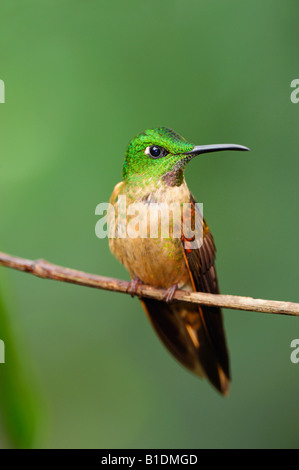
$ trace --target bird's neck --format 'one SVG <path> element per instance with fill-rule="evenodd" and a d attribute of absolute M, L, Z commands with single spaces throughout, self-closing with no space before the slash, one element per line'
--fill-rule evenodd
<path fill-rule="evenodd" d="M 135 173 L 127 176 L 125 179 L 126 186 L 133 191 L 142 187 L 149 188 L 149 187 L 153 188 L 155 187 L 159 189 L 162 187 L 177 187 L 181 186 L 184 182 L 184 174 L 182 169 L 170 171 L 161 176 L 157 176 L 152 174 L 145 173 L 143 174 L 139 174 Z"/>
<path fill-rule="evenodd" d="M 144 175 L 135 175 L 135 178 L 125 180 L 126 193 L 130 199 L 137 201 L 156 202 L 174 202 L 176 201 L 185 202 L 189 201 L 190 193 L 184 178 L 182 170 L 179 175 L 178 172 L 171 172 L 167 173 L 160 178 L 148 177 Z"/>

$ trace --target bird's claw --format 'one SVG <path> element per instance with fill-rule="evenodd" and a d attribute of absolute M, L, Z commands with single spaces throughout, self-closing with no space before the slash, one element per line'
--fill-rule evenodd
<path fill-rule="evenodd" d="M 178 284 L 175 284 L 171 286 L 171 287 L 167 289 L 163 297 L 163 300 L 167 303 L 171 303 L 173 299 L 175 293 L 178 288 Z"/>
<path fill-rule="evenodd" d="M 133 297 L 137 294 L 137 290 L 139 285 L 143 284 L 143 282 L 138 278 L 133 278 L 129 283 L 127 288 L 127 292 Z"/>

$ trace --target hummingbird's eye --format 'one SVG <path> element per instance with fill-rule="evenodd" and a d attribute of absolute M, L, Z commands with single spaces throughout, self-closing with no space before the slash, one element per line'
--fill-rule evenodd
<path fill-rule="evenodd" d="M 167 155 L 168 153 L 165 149 L 159 146 L 153 145 L 146 148 L 145 153 L 146 154 L 155 159 L 163 157 Z"/>

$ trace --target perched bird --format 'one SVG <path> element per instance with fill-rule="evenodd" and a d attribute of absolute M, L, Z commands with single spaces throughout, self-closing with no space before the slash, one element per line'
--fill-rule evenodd
<path fill-rule="evenodd" d="M 172 130 L 165 127 L 158 127 L 141 132 L 129 143 L 123 167 L 123 180 L 115 186 L 110 202 L 115 210 L 115 234 L 109 240 L 110 250 L 129 271 L 131 278 L 129 292 L 135 294 L 139 283 L 149 284 L 155 287 L 167 289 L 165 302 L 152 299 L 140 299 L 143 306 L 156 332 L 169 351 L 187 368 L 199 376 L 208 378 L 218 391 L 225 395 L 228 393 L 230 380 L 229 358 L 220 308 L 201 306 L 171 301 L 176 289 L 213 293 L 219 293 L 218 283 L 215 268 L 215 244 L 208 226 L 199 211 L 198 206 L 185 181 L 184 168 L 191 159 L 200 154 L 226 150 L 250 150 L 246 147 L 232 144 L 205 145 L 197 146 L 190 143 Z M 201 243 L 195 248 L 191 248 L 191 240 L 181 231 L 181 237 L 175 237 L 172 229 L 167 237 L 150 237 L 147 230 L 147 237 L 124 236 L 126 224 L 132 220 L 132 216 L 120 217 L 118 205 L 122 195 L 127 205 L 138 203 L 141 208 L 148 208 L 152 204 L 165 203 L 169 205 L 176 202 L 181 206 L 185 204 L 189 210 L 189 218 L 193 224 L 197 214 L 202 223 L 202 234 Z"/>

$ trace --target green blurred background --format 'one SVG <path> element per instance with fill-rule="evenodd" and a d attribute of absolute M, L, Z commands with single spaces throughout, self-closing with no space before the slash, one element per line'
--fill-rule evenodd
<path fill-rule="evenodd" d="M 290 102 L 291 80 L 298 78 L 299 6 L 297 2 L 217 0 L 116 0 L 112 1 L 78 0 L 12 0 L 0 3 L 1 78 L 6 84 L 6 103 L 0 105 L 1 134 L 0 179 L 0 250 L 32 259 L 41 258 L 63 265 L 104 275 L 128 279 L 126 271 L 109 252 L 107 241 L 95 238 L 95 206 L 108 200 L 115 184 L 120 180 L 123 160 L 128 141 L 144 128 L 163 125 L 172 128 L 196 144 L 232 142 L 249 146 L 252 152 L 207 155 L 193 161 L 186 170 L 186 180 L 199 201 L 204 202 L 204 211 L 217 243 L 217 268 L 222 293 L 298 302 L 298 143 L 299 106 Z M 0 389 L 11 388 L 2 398 L 3 423 L 0 446 L 132 448 L 298 447 L 298 418 L 299 366 L 290 362 L 290 341 L 299 337 L 299 318 L 225 310 L 224 315 L 231 357 L 233 381 L 229 398 L 223 398 L 206 382 L 187 372 L 169 355 L 155 335 L 137 299 L 123 295 L 46 281 L 1 267 L 2 324 L 0 338 L 13 342 L 18 357 L 14 361 L 6 344 L 6 364 L 0 364 Z M 23 385 L 13 384 L 16 372 Z M 15 401 L 21 408 L 15 417 Z"/>

